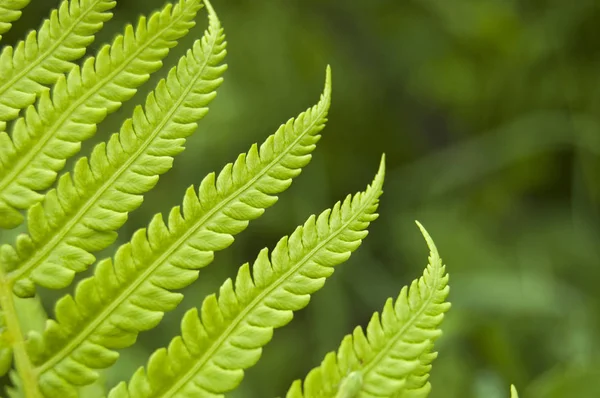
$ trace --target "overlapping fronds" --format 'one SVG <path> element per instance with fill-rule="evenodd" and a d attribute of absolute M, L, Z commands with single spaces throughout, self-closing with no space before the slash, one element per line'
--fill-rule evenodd
<path fill-rule="evenodd" d="M 36 107 L 30 106 L 25 115 L 16 121 L 11 138 L 5 133 L 0 133 L 0 227 L 11 228 L 20 224 L 23 218 L 19 209 L 26 209 L 43 199 L 38 191 L 46 190 L 55 181 L 57 174 L 64 166 L 67 159 L 79 151 L 82 141 L 91 137 L 96 131 L 96 125 L 135 94 L 136 88 L 149 79 L 150 74 L 162 67 L 162 60 L 181 37 L 185 36 L 194 23 L 194 18 L 201 5 L 200 0 L 181 0 L 173 7 L 170 3 L 147 19 L 142 16 L 135 31 L 131 25 L 127 26 L 123 35 L 117 36 L 112 45 L 105 45 L 95 57 L 87 58 L 81 69 L 76 65 L 67 76 L 61 74 L 52 92 L 44 91 Z"/>
<path fill-rule="evenodd" d="M 436 355 L 432 350 L 434 341 L 442 334 L 439 328 L 445 312 L 451 307 L 445 300 L 449 292 L 448 277 L 433 241 L 423 227 L 418 224 L 430 249 L 429 263 L 422 277 L 412 283 L 410 288 L 404 287 L 395 303 L 391 298 L 387 300 L 381 314 L 375 313 L 368 325 L 365 333 L 361 327 L 356 327 L 352 334 L 344 338 L 337 353 L 333 352 L 326 355 L 321 365 L 309 372 L 303 384 L 299 379 L 294 382 L 287 394 L 286 398 L 316 398 L 339 397 L 340 389 L 347 377 L 360 371 L 361 382 L 348 397 L 370 398 L 381 397 L 411 398 L 426 397 L 431 388 L 427 379 L 431 364 Z"/>
<path fill-rule="evenodd" d="M 108 368 L 119 356 L 114 350 L 133 344 L 139 332 L 155 327 L 166 311 L 172 310 L 180 301 L 183 295 L 171 291 L 187 286 L 197 278 L 198 270 L 211 262 L 215 251 L 227 248 L 233 241 L 233 235 L 243 231 L 250 221 L 258 217 L 277 200 L 277 194 L 288 188 L 292 181 L 309 161 L 325 123 L 331 95 L 331 79 L 328 67 L 324 92 L 318 104 L 283 125 L 259 147 L 255 143 L 248 153 L 240 155 L 234 163 L 227 164 L 217 177 L 212 172 L 201 182 L 197 197 L 193 186 L 188 189 L 183 200 L 182 213 L 179 206 L 172 209 L 167 227 L 159 213 L 154 217 L 147 229 L 137 230 L 131 241 L 118 249 L 114 259 L 106 259 L 98 263 L 93 277 L 84 280 L 77 287 L 74 297 L 68 295 L 59 300 L 56 307 L 56 321 L 50 321 L 43 336 L 31 336 L 30 354 L 37 368 L 42 386 L 50 386 L 46 392 L 49 397 L 55 391 L 72 396 L 72 385 L 86 384 L 96 379 L 95 369 Z"/>
<path fill-rule="evenodd" d="M 16 118 L 20 110 L 32 104 L 40 93 L 46 90 L 46 86 L 54 84 L 62 74 L 70 71 L 74 65 L 72 61 L 77 60 L 85 54 L 86 48 L 94 40 L 94 36 L 113 15 L 108 11 L 116 5 L 115 0 L 63 0 L 58 9 L 51 12 L 50 18 L 45 20 L 37 31 L 33 30 L 14 47 L 10 46 L 5 47 L 0 55 L 0 121 L 5 122 Z M 21 0 L 8 0 L 7 4 L 18 4 Z"/>
<path fill-rule="evenodd" d="M 16 243 L 0 245 L 0 376 L 9 375 L 11 385 L 5 390 L 10 398 L 68 398 L 106 396 L 100 373 L 118 360 L 119 350 L 134 345 L 139 333 L 156 327 L 166 312 L 174 309 L 184 296 L 177 291 L 190 285 L 213 259 L 216 252 L 231 246 L 235 236 L 273 205 L 309 162 L 324 129 L 331 100 L 331 71 L 327 66 L 324 90 L 317 104 L 282 125 L 258 147 L 256 143 L 217 173 L 209 173 L 196 189 L 189 186 L 180 205 L 171 209 L 166 222 L 159 213 L 111 257 L 98 262 L 93 274 L 56 302 L 54 318 L 49 320 L 35 293 L 37 286 L 54 289 L 68 288 L 77 274 L 96 262 L 95 254 L 114 242 L 129 213 L 141 205 L 145 193 L 152 189 L 182 151 L 188 136 L 195 132 L 222 82 L 227 43 L 219 20 L 209 1 L 205 0 L 209 22 L 206 32 L 188 51 L 115 133 L 75 163 L 73 170 L 56 179 L 68 160 L 79 152 L 83 141 L 93 136 L 99 123 L 122 106 L 162 63 L 171 48 L 190 30 L 203 0 L 175 0 L 125 32 L 79 66 L 74 64 L 110 16 L 116 0 L 64 0 L 44 23 L 14 47 L 5 47 L 0 55 L 0 228 L 15 228 L 24 221 L 23 211 L 27 210 L 28 231 L 17 236 Z M 181 320 L 181 334 L 155 353 L 129 379 L 111 390 L 108 398 L 140 398 L 185 396 L 222 397 L 241 383 L 246 369 L 258 362 L 264 346 L 271 340 L 274 329 L 286 325 L 333 273 L 360 246 L 377 214 L 386 169 L 383 156 L 377 174 L 365 191 L 347 197 L 319 215 L 313 215 L 271 250 L 262 249 L 253 263 L 241 265 L 235 278 L 228 278 L 217 293 L 207 296 L 200 307 L 189 310 Z M 288 393 L 288 398 L 425 397 L 430 391 L 428 380 L 439 325 L 447 308 L 448 278 L 432 240 L 419 224 L 431 250 L 430 262 L 422 278 L 402 290 L 397 301 L 388 300 L 380 317 L 376 312 L 365 332 L 359 327 L 302 382 L 296 381 Z M 0 40 L 30 0 L 0 0 Z"/>
<path fill-rule="evenodd" d="M 158 349 L 150 358 L 146 369 L 140 367 L 128 384 L 122 382 L 109 393 L 109 398 L 137 398 L 187 396 L 208 397 L 221 397 L 240 383 L 244 375 L 244 370 L 254 365 L 260 358 L 263 346 L 272 339 L 273 329 L 286 325 L 293 317 L 293 312 L 305 307 L 309 302 L 312 293 L 320 289 L 339 263 L 346 261 L 366 236 L 368 226 L 377 216 L 376 212 L 384 178 L 384 159 L 373 182 L 366 190 L 337 203 L 317 217 L 312 216 L 290 236 L 281 239 L 269 257 L 268 248 L 260 252 L 251 269 L 248 262 L 240 267 L 235 282 L 230 278 L 221 286 L 218 299 L 215 294 L 207 296 L 200 309 L 201 319 L 196 308 L 185 313 L 181 324 L 182 334 L 173 339 L 167 348 Z"/>
<path fill-rule="evenodd" d="M 0 40 L 2 39 L 2 35 L 8 31 L 9 31 L 12 26 L 12 22 L 13 22 L 19 19 L 22 13 L 21 10 L 29 4 L 30 0 L 0 0 Z"/>
<path fill-rule="evenodd" d="M 167 78 L 160 81 L 155 91 L 148 95 L 144 109 L 140 106 L 136 107 L 133 117 L 124 122 L 119 134 L 113 134 L 108 142 L 96 145 L 90 157 L 79 158 L 73 172 L 62 175 L 56 188 L 48 192 L 43 201 L 30 208 L 28 215 L 29 234 L 20 235 L 15 246 L 5 245 L 0 248 L 0 260 L 10 272 L 8 278 L 15 282 L 14 291 L 18 296 L 29 296 L 34 293 L 35 283 L 52 289 L 69 286 L 75 273 L 85 270 L 96 258 L 90 253 L 103 249 L 113 242 L 117 235 L 115 231 L 126 221 L 128 213 L 138 207 L 143 199 L 142 194 L 154 187 L 160 175 L 172 168 L 173 157 L 184 150 L 185 138 L 196 130 L 198 121 L 208 112 L 207 105 L 216 95 L 215 90 L 221 84 L 226 65 L 220 65 L 226 55 L 224 34 L 216 14 L 209 12 L 209 27 L 202 40 L 197 40 L 189 51 L 170 72 Z"/>

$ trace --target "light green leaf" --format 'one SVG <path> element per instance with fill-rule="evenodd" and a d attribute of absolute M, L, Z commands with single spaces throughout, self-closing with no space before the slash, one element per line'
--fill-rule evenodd
<path fill-rule="evenodd" d="M 12 27 L 12 23 L 20 18 L 22 13 L 21 10 L 29 4 L 30 0 L 0 0 L 0 41 L 2 38 L 2 34 L 6 33 Z"/>
<path fill-rule="evenodd" d="M 25 209 L 42 200 L 43 195 L 39 193 L 53 184 L 59 171 L 64 167 L 66 160 L 78 152 L 82 142 L 95 134 L 97 125 L 109 114 L 119 109 L 121 105 L 135 94 L 137 87 L 147 81 L 150 75 L 162 66 L 162 62 L 179 38 L 185 36 L 193 25 L 196 14 L 201 5 L 200 0 L 181 0 L 177 5 L 167 4 L 161 11 L 157 11 L 147 20 L 142 16 L 135 31 L 131 25 L 127 26 L 123 35 L 117 36 L 111 45 L 104 45 L 95 57 L 87 58 L 81 69 L 76 65 L 67 76 L 61 74 L 51 92 L 43 91 L 36 107 L 30 106 L 24 116 L 16 120 L 11 137 L 0 131 L 0 213 L 6 215 L 0 218 L 0 227 L 11 228 L 18 226 L 23 218 L 19 210 Z"/>
<path fill-rule="evenodd" d="M 513 385 L 511 385 L 511 390 L 510 388 L 511 393 L 510 398 L 519 398 L 518 395 L 518 393 L 516 387 Z"/>
<path fill-rule="evenodd" d="M 254 365 L 260 358 L 263 346 L 271 340 L 274 329 L 285 325 L 292 320 L 294 311 L 304 308 L 309 302 L 311 295 L 322 287 L 337 265 L 347 260 L 366 236 L 369 224 L 378 217 L 376 213 L 384 177 L 384 159 L 373 182 L 366 190 L 337 203 L 317 217 L 312 216 L 290 236 L 281 239 L 269 257 L 268 249 L 262 249 L 251 269 L 248 262 L 240 267 L 235 282 L 228 278 L 220 288 L 219 297 L 213 294 L 206 297 L 200 310 L 201 318 L 196 308 L 187 312 L 182 321 L 182 334 L 174 338 L 168 348 L 161 348 L 151 356 L 146 369 L 140 367 L 128 384 L 121 383 L 109 393 L 109 398 L 138 398 L 187 396 L 208 397 L 219 397 L 238 386 L 244 375 L 244 370 Z"/>
<path fill-rule="evenodd" d="M 74 297 L 68 295 L 59 300 L 56 306 L 56 321 L 49 321 L 44 335 L 35 337 L 30 351 L 42 384 L 53 387 L 62 394 L 69 394 L 69 385 L 90 383 L 96 377 L 94 369 L 109 367 L 119 356 L 114 350 L 132 345 L 140 331 L 151 329 L 160 321 L 165 311 L 173 310 L 183 296 L 172 291 L 189 285 L 198 277 L 198 270 L 211 262 L 215 251 L 227 248 L 233 241 L 233 236 L 244 230 L 250 221 L 256 218 L 277 201 L 276 195 L 286 189 L 309 161 L 325 122 L 331 94 L 331 79 L 328 68 L 324 92 L 318 104 L 282 126 L 259 147 L 253 145 L 248 153 L 240 155 L 234 164 L 228 163 L 216 178 L 213 172 L 202 181 L 197 197 L 193 186 L 188 189 L 183 200 L 182 210 L 177 206 L 170 211 L 168 227 L 159 214 L 154 217 L 147 229 L 137 230 L 131 241 L 118 249 L 114 259 L 105 259 L 98 264 L 93 277 L 85 279 L 77 287 Z M 49 397 L 54 392 L 49 388 L 46 393 Z"/>
<path fill-rule="evenodd" d="M 75 66 L 73 62 L 83 56 L 88 45 L 93 42 L 95 33 L 101 29 L 104 23 L 112 17 L 112 13 L 108 12 L 117 3 L 113 0 L 63 0 L 58 9 L 51 12 L 50 18 L 45 20 L 38 31 L 33 30 L 14 47 L 6 45 L 0 55 L 0 121 L 8 121 L 16 118 L 20 110 L 34 103 L 36 97 L 50 85 L 54 84 L 62 74 L 70 71 Z"/>
<path fill-rule="evenodd" d="M 18 296 L 29 296 L 35 292 L 35 284 L 54 289 L 69 286 L 76 272 L 83 271 L 96 260 L 92 253 L 109 246 L 117 237 L 116 231 L 127 220 L 127 214 L 142 203 L 144 193 L 153 188 L 160 176 L 172 167 L 173 157 L 183 151 L 185 138 L 196 130 L 198 120 L 203 118 L 209 110 L 205 107 L 216 97 L 215 89 L 220 86 L 226 66 L 221 64 L 226 54 L 224 36 L 219 20 L 213 12 L 209 14 L 209 27 L 203 39 L 195 42 L 192 48 L 170 72 L 167 78 L 160 81 L 156 89 L 147 97 L 145 111 L 140 105 L 135 109 L 133 118 L 124 121 L 119 134 L 113 134 L 107 142 L 96 145 L 90 157 L 79 158 L 73 172 L 62 175 L 56 188 L 49 191 L 44 200 L 30 208 L 28 217 L 29 233 L 20 235 L 14 247 L 6 244 L 0 247 L 0 260 L 10 272 L 8 277 L 15 282 L 14 291 Z"/>
<path fill-rule="evenodd" d="M 361 371 L 353 371 L 347 376 L 341 382 L 336 395 L 335 398 L 355 398 L 360 391 L 362 387 L 363 380 Z"/>
<path fill-rule="evenodd" d="M 345 336 L 337 353 L 331 352 L 326 355 L 321 365 L 309 372 L 303 384 L 299 379 L 293 383 L 287 394 L 286 398 L 323 398 L 334 397 L 340 393 L 340 383 L 344 376 L 350 372 L 360 371 L 363 383 L 354 385 L 359 390 L 353 390 L 351 397 L 363 398 L 372 397 L 419 398 L 428 396 L 431 387 L 427 380 L 431 364 L 436 355 L 432 352 L 433 342 L 442 334 L 439 328 L 445 312 L 451 307 L 445 300 L 449 292 L 448 277 L 433 241 L 422 226 L 417 223 L 430 249 L 429 263 L 422 277 L 412 283 L 410 288 L 404 287 L 395 303 L 390 297 L 386 302 L 380 317 L 376 311 L 367 327 L 365 333 L 361 327 L 356 327 L 353 333 Z"/>

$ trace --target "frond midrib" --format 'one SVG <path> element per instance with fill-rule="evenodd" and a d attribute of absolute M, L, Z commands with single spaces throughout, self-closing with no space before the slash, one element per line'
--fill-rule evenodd
<path fill-rule="evenodd" d="M 116 308 L 125 300 L 113 300 L 106 311 L 100 312 L 98 315 L 83 331 L 58 353 L 54 355 L 42 365 L 37 368 L 40 374 L 45 372 L 67 356 L 89 336 L 93 333 L 102 322 L 111 315 L 115 308 Z M 77 213 L 81 218 L 90 207 L 91 208 L 101 194 L 112 185 L 112 182 L 118 178 L 122 173 L 128 169 L 128 166 L 136 160 L 138 155 L 142 153 L 151 143 L 153 139 L 148 139 L 141 149 L 137 150 L 135 155 L 128 158 L 126 164 L 116 173 L 111 176 L 110 180 L 103 184 L 101 190 L 93 196 L 86 207 Z M 184 93 L 171 109 L 168 118 L 164 118 L 160 125 L 154 131 L 151 135 L 153 138 L 160 133 L 162 128 L 173 115 L 189 93 L 193 87 L 192 83 L 185 88 Z M 119 297 L 128 297 L 139 285 L 132 285 Z M 202 67 L 194 80 L 200 78 L 206 67 L 211 57 L 207 57 L 205 63 Z M 220 35 L 217 34 L 211 44 L 210 51 L 211 55 Z M 77 222 L 72 220 L 69 223 L 69 230 Z M 147 279 L 145 273 L 140 285 Z"/>
<path fill-rule="evenodd" d="M 364 202 L 348 221 L 344 223 L 336 231 L 331 233 L 329 237 L 319 243 L 310 251 L 294 266 L 286 272 L 271 285 L 259 293 L 257 297 L 250 302 L 225 330 L 210 348 L 183 377 L 161 396 L 171 397 L 175 397 L 178 391 L 186 385 L 197 373 L 202 366 L 212 358 L 214 354 L 222 344 L 226 343 L 230 333 L 245 319 L 247 315 L 259 305 L 263 301 L 266 296 L 274 291 L 287 281 L 288 278 L 294 274 L 311 259 L 313 255 L 319 251 L 337 237 L 343 231 L 359 217 L 364 214 L 362 212 L 372 204 L 373 197 L 378 195 L 379 191 L 372 186 L 371 194 L 363 196 Z"/>
<path fill-rule="evenodd" d="M 65 31 L 65 33 L 60 36 L 60 40 L 56 40 L 41 56 L 36 57 L 36 62 L 31 63 L 26 67 L 20 70 L 19 72 L 3 85 L 0 86 L 0 97 L 13 86 L 15 82 L 23 78 L 23 76 L 28 74 L 31 70 L 43 63 L 48 57 L 52 55 L 59 46 L 65 41 L 67 36 L 71 34 L 79 24 L 89 13 L 93 11 L 95 6 L 103 0 L 94 0 L 91 6 L 77 18 L 70 28 Z M 39 39 L 39 32 L 36 31 L 36 45 Z M 50 30 L 51 19 L 49 17 L 48 22 L 48 29 Z M 27 36 L 23 41 L 24 46 L 27 41 Z M 56 9 L 58 15 L 59 9 Z M 71 14 L 69 8 L 69 16 Z M 17 46 L 15 49 L 19 47 L 17 42 Z"/>
<path fill-rule="evenodd" d="M 290 150 L 296 146 L 297 142 L 303 138 L 308 131 L 312 130 L 316 122 L 320 120 L 322 115 L 325 111 L 321 110 L 319 116 L 310 124 L 305 133 L 300 135 L 281 155 L 277 157 L 271 162 L 259 173 L 247 183 L 237 190 L 232 193 L 226 200 L 221 201 L 220 205 L 211 210 L 204 216 L 197 221 L 188 231 L 183 234 L 181 238 L 174 242 L 168 250 L 151 263 L 143 273 L 141 277 L 132 282 L 125 291 L 117 296 L 120 300 L 114 299 L 107 311 L 100 312 L 102 319 L 94 319 L 93 326 L 89 326 L 84 329 L 85 333 L 79 335 L 88 336 L 96 329 L 96 325 L 99 325 L 112 314 L 113 310 L 128 297 L 140 287 L 155 271 L 159 267 L 175 252 L 196 232 L 223 208 L 236 199 L 274 166 L 278 164 L 282 157 L 286 155 Z M 85 340 L 84 338 L 78 338 L 71 340 L 71 343 L 51 358 L 58 357 L 60 354 L 60 359 L 49 359 L 43 365 L 38 368 L 40 373 L 47 371 L 53 365 L 73 351 L 75 347 Z"/>
<path fill-rule="evenodd" d="M 445 276 L 440 274 L 439 270 L 443 265 L 437 262 L 437 266 L 431 267 L 435 269 L 432 286 L 434 286 L 427 298 L 425 302 L 413 316 L 409 318 L 405 325 L 400 328 L 395 334 L 374 357 L 367 366 L 364 367 L 363 374 L 368 374 L 387 354 L 389 352 L 393 350 L 393 346 L 402 338 L 409 328 L 411 328 L 426 310 L 433 301 L 436 296 L 436 294 L 439 290 L 438 281 Z M 441 262 L 439 255 L 436 255 L 437 259 Z M 410 292 L 407 292 L 407 299 Z M 418 287 L 418 281 L 415 287 Z"/>
<path fill-rule="evenodd" d="M 31 163 L 46 146 L 47 142 L 54 138 L 56 132 L 69 117 L 82 105 L 91 97 L 98 94 L 99 89 L 111 82 L 114 77 L 128 67 L 131 62 L 135 61 L 140 53 L 155 44 L 155 39 L 171 28 L 186 15 L 182 12 L 178 18 L 172 20 L 165 28 L 158 31 L 155 35 L 151 35 L 152 39 L 128 56 L 124 62 L 107 76 L 101 79 L 73 103 L 68 107 L 66 111 L 62 112 L 58 118 L 45 132 L 27 153 L 17 159 L 15 166 L 0 180 L 0 192 L 12 184 Z M 79 73 L 84 73 L 81 68 Z M 54 100 L 50 99 L 51 103 Z M 109 52 L 109 58 L 111 57 Z"/>

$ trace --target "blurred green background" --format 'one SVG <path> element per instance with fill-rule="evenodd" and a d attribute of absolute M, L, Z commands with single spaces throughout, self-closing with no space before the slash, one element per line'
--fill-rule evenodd
<path fill-rule="evenodd" d="M 106 376 L 110 387 L 144 363 L 148 355 L 178 333 L 181 314 L 215 289 L 243 263 L 254 259 L 261 247 L 271 247 L 310 215 L 332 206 L 347 194 L 363 189 L 376 171 L 381 153 L 386 152 L 388 172 L 378 218 L 360 249 L 334 275 L 287 327 L 277 330 L 258 365 L 249 370 L 240 388 L 228 397 L 281 397 L 294 379 L 303 377 L 357 325 L 366 325 L 373 311 L 380 310 L 385 300 L 421 274 L 428 252 L 413 220 L 421 220 L 435 240 L 450 273 L 452 307 L 443 324 L 444 334 L 436 346 L 440 355 L 433 365 L 431 398 L 507 398 L 509 383 L 515 383 L 524 398 L 600 397 L 600 250 L 600 40 L 600 4 L 595 0 L 373 0 L 367 1 L 345 0 L 213 0 L 228 37 L 228 70 L 216 101 L 182 154 L 121 231 L 118 245 L 125 242 L 157 212 L 165 213 L 180 202 L 187 185 L 198 184 L 209 171 L 218 170 L 256 142 L 261 142 L 283 122 L 315 103 L 322 89 L 326 64 L 331 64 L 333 73 L 333 100 L 328 123 L 312 161 L 278 203 L 243 233 L 229 250 L 217 253 L 215 263 L 201 272 L 199 281 L 185 291 L 186 300 L 153 331 L 141 334 L 138 345 L 127 350 Z M 88 154 L 94 142 L 107 139 L 206 27 L 206 12 L 202 10 L 193 32 L 172 51 L 165 65 L 126 106 L 103 122 L 95 139 L 83 146 L 81 154 Z M 124 25 L 165 5 L 163 0 L 119 0 L 114 16 L 91 47 L 90 55 L 122 30 Z M 12 44 L 30 28 L 38 26 L 57 0 L 33 0 L 5 39 Z M 48 304 L 56 293 L 43 292 Z"/>

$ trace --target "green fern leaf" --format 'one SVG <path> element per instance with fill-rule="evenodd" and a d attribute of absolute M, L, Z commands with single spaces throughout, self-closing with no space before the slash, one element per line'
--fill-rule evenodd
<path fill-rule="evenodd" d="M 23 222 L 23 217 L 21 213 L 17 211 L 15 211 L 13 207 L 8 205 L 4 200 L 0 199 L 0 228 L 7 228 L 19 225 Z M 9 161 L 6 152 L 7 149 L 12 147 L 13 145 L 12 141 L 6 131 L 6 123 L 0 120 L 0 170 L 4 169 L 4 164 Z M 0 182 L 3 180 L 0 176 Z"/>
<path fill-rule="evenodd" d="M 51 93 L 47 91 L 42 93 L 38 106 L 29 108 L 25 116 L 16 121 L 11 139 L 4 133 L 0 133 L 0 205 L 3 213 L 14 213 L 0 219 L 0 227 L 9 228 L 15 227 L 23 221 L 19 209 L 27 209 L 44 197 L 35 191 L 46 190 L 55 181 L 58 171 L 64 167 L 66 159 L 78 153 L 82 141 L 91 137 L 96 132 L 96 126 L 109 114 L 120 108 L 121 104 L 133 96 L 137 87 L 148 80 L 150 74 L 162 67 L 162 60 L 181 37 L 185 36 L 194 24 L 193 20 L 201 4 L 199 0 L 181 0 L 174 8 L 170 3 L 148 19 L 141 17 L 135 32 L 131 25 L 127 26 L 124 35 L 119 35 L 111 46 L 107 45 L 102 48 L 96 58 L 91 57 L 86 60 L 81 70 L 76 65 L 67 76 L 61 75 Z"/>
<path fill-rule="evenodd" d="M 345 377 L 341 383 L 335 398 L 355 398 L 360 391 L 362 387 L 363 380 L 362 379 L 362 371 L 353 371 L 346 377 Z"/>
<path fill-rule="evenodd" d="M 29 235 L 20 235 L 15 246 L 3 245 L 0 249 L 0 260 L 10 272 L 9 279 L 16 282 L 14 289 L 18 296 L 29 296 L 33 294 L 35 284 L 54 289 L 69 286 L 76 272 L 84 271 L 96 258 L 90 253 L 105 248 L 117 238 L 116 230 L 126 221 L 128 212 L 138 208 L 143 199 L 142 194 L 153 188 L 160 176 L 172 167 L 173 157 L 184 150 L 185 138 L 197 130 L 196 122 L 207 113 L 207 105 L 216 95 L 215 91 L 222 81 L 221 76 L 226 67 L 220 64 L 226 53 L 223 31 L 215 14 L 211 12 L 209 28 L 202 41 L 198 40 L 187 55 L 182 57 L 177 67 L 171 70 L 167 79 L 160 82 L 155 91 L 148 95 L 145 113 L 140 105 L 135 109 L 133 118 L 125 121 L 119 134 L 114 134 L 107 143 L 97 144 L 90 157 L 78 159 L 72 177 L 70 173 L 61 176 L 57 188 L 50 191 L 41 202 L 30 208 L 28 219 Z"/>
<path fill-rule="evenodd" d="M 27 6 L 30 0 L 0 0 L 0 41 L 2 38 L 2 34 L 6 33 L 12 27 L 12 23 L 20 18 L 22 14 L 20 10 Z"/>
<path fill-rule="evenodd" d="M 363 192 L 348 197 L 317 217 L 313 215 L 289 237 L 281 238 L 269 258 L 268 249 L 262 249 L 251 270 L 248 263 L 241 266 L 234 283 L 229 277 L 220 288 L 219 299 L 214 293 L 205 299 L 200 310 L 201 320 L 196 308 L 187 312 L 182 319 L 182 334 L 172 340 L 167 349 L 161 348 L 150 357 L 146 371 L 140 367 L 128 384 L 122 382 L 109 393 L 109 398 L 139 398 L 185 396 L 221 397 L 240 383 L 244 375 L 244 370 L 254 365 L 260 358 L 263 346 L 270 341 L 274 329 L 283 326 L 292 320 L 293 312 L 305 307 L 309 302 L 311 295 L 322 287 L 337 265 L 347 260 L 367 235 L 366 229 L 377 216 L 376 212 L 384 178 L 384 159 L 372 184 Z"/>
<path fill-rule="evenodd" d="M 37 96 L 47 89 L 45 86 L 54 84 L 63 73 L 68 72 L 74 67 L 73 62 L 84 55 L 87 47 L 94 39 L 94 34 L 101 29 L 104 23 L 112 17 L 112 13 L 108 12 L 117 3 L 113 0 L 64 0 L 58 10 L 53 10 L 49 19 L 44 21 L 39 31 L 31 31 L 24 40 L 19 42 L 15 48 L 8 46 L 3 49 L 0 55 L 0 121 L 8 121 L 16 118 L 20 110 L 34 103 Z"/>
<path fill-rule="evenodd" d="M 243 231 L 251 220 L 258 217 L 277 200 L 276 194 L 286 189 L 309 161 L 325 122 L 331 94 L 331 79 L 328 67 L 324 94 L 318 104 L 281 127 L 261 145 L 260 150 L 254 144 L 247 154 L 240 155 L 234 164 L 227 164 L 216 180 L 213 172 L 202 181 L 197 198 L 193 186 L 188 189 L 183 201 L 183 217 L 178 206 L 169 214 L 169 227 L 164 223 L 160 214 L 154 217 L 148 228 L 137 231 L 131 241 L 118 249 L 114 261 L 106 258 L 97 265 L 94 276 L 83 281 L 77 287 L 74 298 L 68 295 L 59 300 L 56 306 L 56 321 L 50 321 L 43 337 L 33 335 L 31 339 L 30 354 L 38 368 L 41 383 L 59 389 L 63 395 L 70 384 L 85 384 L 96 378 L 93 370 L 110 366 L 119 356 L 112 350 L 133 345 L 139 332 L 153 328 L 160 320 L 165 312 L 173 309 L 183 296 L 170 291 L 190 285 L 198 277 L 198 270 L 211 262 L 215 251 L 225 249 L 232 243 L 234 235 Z"/>
<path fill-rule="evenodd" d="M 426 240 L 430 250 L 429 263 L 422 277 L 412 283 L 410 289 L 404 286 L 395 304 L 390 298 L 385 304 L 380 318 L 378 313 L 374 314 L 366 329 L 366 335 L 361 327 L 357 327 L 352 334 L 344 338 L 337 353 L 327 354 L 320 367 L 314 369 L 307 375 L 303 388 L 300 379 L 294 382 L 287 394 L 286 398 L 327 398 L 336 396 L 343 380 L 342 376 L 354 371 L 360 371 L 362 375 L 362 383 L 359 391 L 354 391 L 354 396 L 362 398 L 389 397 L 426 397 L 430 389 L 427 371 L 436 354 L 431 352 L 434 341 L 442 334 L 439 328 L 445 312 L 451 307 L 445 300 L 449 292 L 448 277 L 433 241 L 423 227 L 417 223 Z"/>
<path fill-rule="evenodd" d="M 424 398 L 428 397 L 431 391 L 431 384 L 428 382 L 429 374 L 432 368 L 432 362 L 437 356 L 437 352 L 427 352 L 418 359 L 416 367 L 406 379 L 406 382 L 401 390 L 393 396 L 396 398 Z M 428 350 L 431 351 L 433 344 L 433 342 Z"/>

